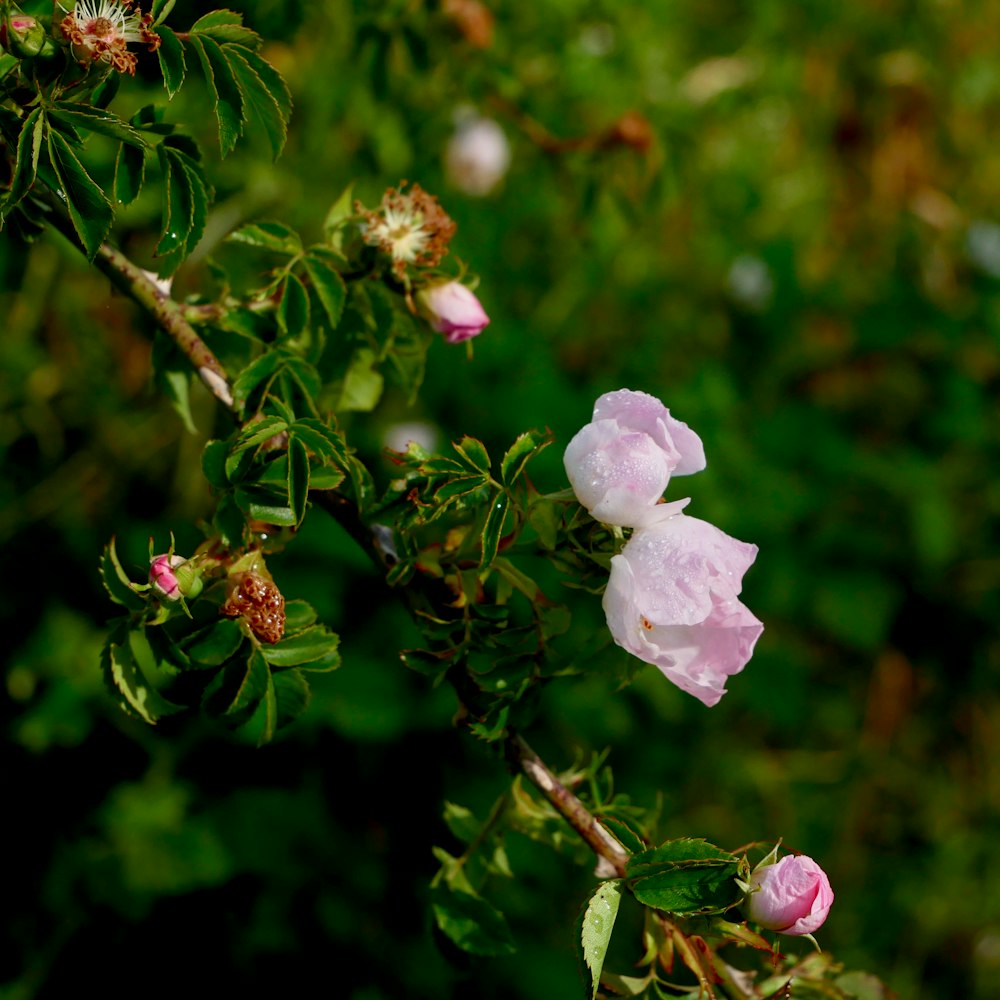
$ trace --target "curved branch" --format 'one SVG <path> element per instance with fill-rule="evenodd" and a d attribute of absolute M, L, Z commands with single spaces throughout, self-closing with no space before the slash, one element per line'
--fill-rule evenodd
<path fill-rule="evenodd" d="M 160 282 L 135 264 L 119 250 L 105 243 L 98 250 L 94 263 L 118 288 L 146 310 L 165 333 L 171 338 L 190 361 L 208 390 L 229 410 L 234 410 L 234 400 L 229 379 L 222 365 L 187 320 L 182 306 L 173 300 Z M 78 249 L 82 249 L 69 221 L 57 210 L 48 221 Z"/>
<path fill-rule="evenodd" d="M 224 368 L 185 317 L 183 309 L 150 275 L 131 262 L 123 253 L 107 244 L 102 244 L 94 262 L 112 281 L 117 287 L 146 309 L 157 323 L 189 359 L 206 387 L 228 409 L 234 409 L 232 389 Z"/>
<path fill-rule="evenodd" d="M 506 746 L 510 758 L 575 830 L 597 856 L 607 861 L 619 877 L 624 877 L 629 853 L 600 823 L 579 799 L 561 783 L 519 734 L 511 734 L 507 740 Z"/>

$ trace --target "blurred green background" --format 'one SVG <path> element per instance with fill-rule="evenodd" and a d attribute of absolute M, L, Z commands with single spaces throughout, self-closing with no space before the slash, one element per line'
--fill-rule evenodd
<path fill-rule="evenodd" d="M 761 547 L 743 596 L 767 627 L 753 660 L 711 711 L 648 670 L 631 689 L 616 691 L 623 652 L 603 649 L 606 672 L 551 685 L 530 740 L 554 768 L 610 746 L 617 788 L 647 807 L 662 797 L 661 836 L 698 835 L 728 847 L 777 836 L 824 865 L 838 898 L 819 941 L 848 965 L 880 974 L 904 999 L 1000 998 L 1000 723 L 998 397 L 1000 382 L 1000 59 L 1000 7 L 986 2 L 647 0 L 557 0 L 478 6 L 465 2 L 261 0 L 228 4 L 269 40 L 265 53 L 286 75 L 297 103 L 287 153 L 273 166 L 257 136 L 219 164 L 204 92 L 189 85 L 167 112 L 203 138 L 218 198 L 203 251 L 177 276 L 177 294 L 207 290 L 204 254 L 241 266 L 220 238 L 241 221 L 274 217 L 318 239 L 327 207 L 350 181 L 369 204 L 405 176 L 437 194 L 460 227 L 452 249 L 482 277 L 478 293 L 494 322 L 466 353 L 435 343 L 424 391 L 415 407 L 391 390 L 373 416 L 355 418 L 348 431 L 374 456 L 393 424 L 418 420 L 436 427 L 442 443 L 469 432 L 499 451 L 525 428 L 551 426 L 559 442 L 533 466 L 540 490 L 564 488 L 561 451 L 602 392 L 626 386 L 656 394 L 706 442 L 707 472 L 672 483 L 669 497 L 693 496 L 689 512 Z M 434 843 L 456 848 L 439 816 L 443 798 L 484 812 L 508 780 L 501 760 L 452 728 L 453 699 L 401 668 L 396 652 L 418 638 L 349 540 L 318 512 L 272 569 L 285 592 L 305 594 L 343 638 L 344 668 L 317 681 L 311 711 L 274 746 L 260 751 L 207 727 L 132 724 L 110 702 L 97 669 L 103 621 L 114 612 L 97 579 L 97 554 L 113 534 L 127 566 L 141 568 L 150 538 L 190 550 L 212 505 L 197 464 L 216 417 L 207 394 L 195 394 L 196 435 L 188 434 L 150 381 L 150 325 L 55 235 L 28 247 L 0 241 L 0 421 L 5 669 L 0 776 L 8 876 L 0 925 L 0 999 L 61 998 L 92 980 L 111 998 L 217 986 L 252 995 L 327 995 L 357 1000 L 465 997 L 569 998 L 582 995 L 572 948 L 573 922 L 593 874 L 516 835 L 507 846 L 521 883 L 493 887 L 521 950 L 511 959 L 484 962 L 443 954 L 430 933 L 427 893 Z M 445 177 L 442 155 L 461 105 L 498 121 L 512 145 L 511 171 L 494 193 L 472 198 Z M 147 264 L 159 205 L 152 190 L 122 217 L 120 243 Z M 156 75 L 139 73 L 114 106 L 125 115 L 158 96 Z M 599 598 L 575 595 L 575 628 L 603 637 Z M 169 22 L 180 30 L 210 7 L 179 1 Z M 639 952 L 622 939 L 618 971 Z"/>

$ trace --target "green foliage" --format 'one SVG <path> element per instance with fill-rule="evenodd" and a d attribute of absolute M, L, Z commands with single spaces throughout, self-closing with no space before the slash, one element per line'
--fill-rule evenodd
<path fill-rule="evenodd" d="M 582 917 L 581 936 L 581 945 L 584 962 L 592 980 L 591 996 L 592 1000 L 597 996 L 601 975 L 615 923 L 621 899 L 621 881 L 614 880 L 601 883 L 588 903 Z"/>
<path fill-rule="evenodd" d="M 509 788 L 497 754 L 519 730 L 551 760 L 612 746 L 618 795 L 598 767 L 573 768 L 559 777 L 634 857 L 603 971 L 585 973 L 584 992 L 628 996 L 890 997 L 887 987 L 792 939 L 765 940 L 727 906 L 744 852 L 681 858 L 648 844 L 690 833 L 723 845 L 779 835 L 829 866 L 838 898 L 820 941 L 851 967 L 881 969 L 904 997 L 993 996 L 998 896 L 990 862 L 995 829 L 997 567 L 994 408 L 997 362 L 996 164 L 990 127 L 1000 94 L 990 46 L 997 18 L 984 8 L 839 5 L 803 17 L 793 5 L 674 5 L 546 3 L 492 8 L 492 42 L 454 12 L 478 5 L 248 3 L 243 15 L 153 0 L 157 56 L 140 50 L 136 79 L 73 60 L 56 29 L 44 60 L 1 55 L 0 308 L 4 317 L 1 529 L 11 573 L 46 566 L 44 587 L 9 586 L 2 613 L 10 652 L 4 707 L 9 801 L 36 801 L 38 788 L 80 790 L 18 815 L 18 855 L 31 884 L 8 905 L 1 992 L 67 994 L 110 939 L 119 942 L 105 988 L 121 993 L 154 966 L 175 990 L 192 981 L 187 956 L 247 992 L 287 987 L 287 968 L 336 974 L 345 997 L 574 996 L 572 909 L 594 895 L 593 858 L 560 814 L 520 778 Z M 723 705 L 705 713 L 609 644 L 599 594 L 620 539 L 581 513 L 566 490 L 558 455 L 600 392 L 626 385 L 656 393 L 711 444 L 697 513 L 761 547 L 744 596 L 768 630 Z M 363 240 L 358 208 L 405 175 L 435 192 L 460 228 L 442 268 L 403 272 Z M 102 243 L 169 278 L 177 311 L 223 363 L 236 405 L 225 415 L 191 375 L 198 366 L 163 331 L 152 292 L 139 313 L 44 234 L 54 226 L 100 265 Z M 514 149 L 511 171 L 488 197 L 466 195 L 441 165 L 459 104 L 496 118 Z M 476 267 L 492 325 L 467 353 L 443 346 L 409 305 L 420 281 L 464 275 L 463 260 Z M 218 611 L 243 559 L 264 558 L 285 598 L 286 636 L 267 644 Z M 191 554 L 207 536 L 213 566 L 198 597 L 173 605 L 149 592 L 138 550 L 171 527 Z M 460 444 L 382 454 L 392 426 L 413 420 Z M 463 853 L 440 849 L 442 876 L 427 905 L 428 847 L 445 836 L 433 799 L 455 798 L 443 821 Z M 103 660 L 112 698 L 93 690 L 108 596 L 117 606 Z M 444 962 L 427 934 L 429 907 L 448 951 L 471 944 L 472 967 Z M 240 742 L 265 739 L 294 717 L 276 747 L 247 765 Z M 112 533 L 120 540 L 101 562 L 102 592 L 92 557 Z M 343 671 L 335 638 L 320 621 L 345 632 Z M 453 720 L 491 747 L 451 734 Z"/>

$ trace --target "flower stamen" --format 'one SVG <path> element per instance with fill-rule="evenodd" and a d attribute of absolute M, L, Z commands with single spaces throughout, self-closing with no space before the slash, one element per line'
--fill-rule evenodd
<path fill-rule="evenodd" d="M 142 15 L 133 10 L 135 0 L 78 0 L 71 12 L 60 21 L 60 28 L 78 62 L 85 66 L 98 62 L 108 63 L 117 71 L 134 75 L 137 62 L 135 55 L 127 50 L 127 44 L 143 42 L 152 52 L 160 45 L 160 36 L 151 30 L 152 14 Z"/>

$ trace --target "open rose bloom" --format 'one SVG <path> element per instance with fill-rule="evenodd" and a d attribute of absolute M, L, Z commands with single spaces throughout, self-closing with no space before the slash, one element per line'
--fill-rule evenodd
<path fill-rule="evenodd" d="M 580 430 L 569 443 L 564 458 L 567 475 L 580 502 L 596 520 L 617 526 L 640 527 L 658 519 L 663 513 L 656 509 L 672 475 L 687 475 L 703 470 L 706 464 L 702 441 L 686 424 L 672 417 L 668 409 L 656 398 L 645 393 L 625 389 L 600 396 L 595 405 L 592 421 Z"/>
<path fill-rule="evenodd" d="M 738 599 L 744 574 L 753 562 L 758 548 L 730 537 L 709 523 L 680 513 L 684 501 L 660 506 L 667 516 L 648 528 L 638 530 L 611 563 L 611 572 L 603 603 L 609 628 L 616 643 L 637 657 L 658 667 L 670 681 L 708 706 L 714 706 L 725 692 L 726 678 L 744 669 L 764 626 Z"/>
<path fill-rule="evenodd" d="M 834 895 L 828 877 L 818 864 L 809 857 L 788 855 L 774 864 L 759 866 L 750 877 L 751 891 L 747 901 L 747 915 L 764 928 L 790 935 L 805 935 L 814 933 L 825 921 L 834 900 Z"/>
<path fill-rule="evenodd" d="M 575 434 L 563 455 L 567 474 L 579 501 L 598 521 L 635 530 L 620 554 L 613 557 L 604 603 L 608 626 L 616 643 L 637 657 L 658 667 L 670 681 L 711 707 L 725 694 L 726 679 L 745 667 L 764 626 L 739 600 L 743 576 L 755 559 L 758 547 L 734 539 L 708 523 L 680 513 L 689 500 L 663 503 L 663 494 L 672 475 L 688 475 L 706 468 L 703 442 L 686 424 L 674 418 L 658 399 L 642 392 L 624 389 L 602 395 L 595 404 L 592 421 Z"/>

